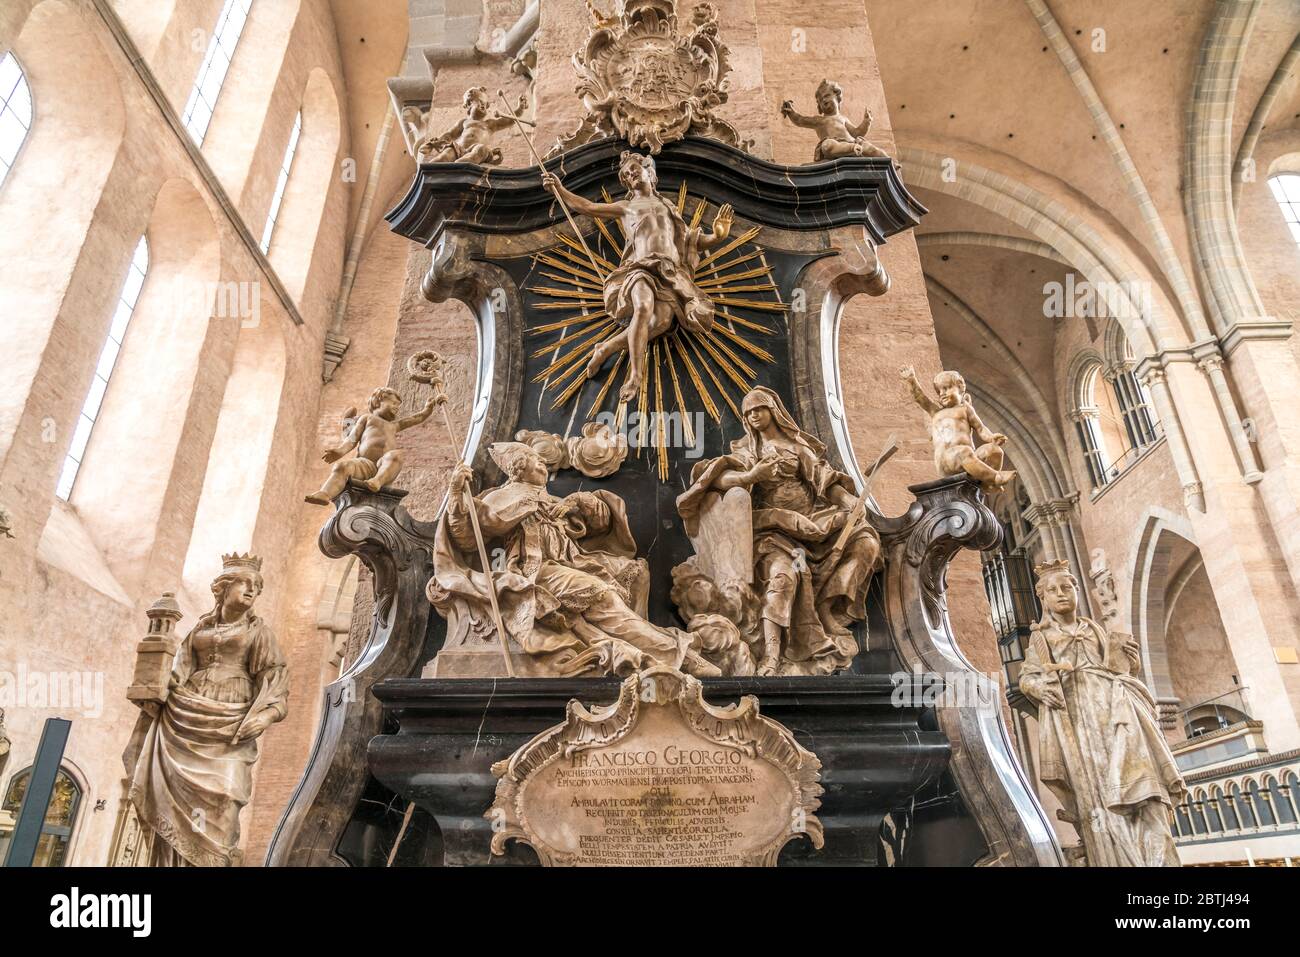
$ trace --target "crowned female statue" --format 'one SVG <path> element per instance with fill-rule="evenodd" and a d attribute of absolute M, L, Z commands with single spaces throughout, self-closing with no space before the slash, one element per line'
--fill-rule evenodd
<path fill-rule="evenodd" d="M 1187 790 L 1158 722 L 1156 703 L 1148 688 L 1133 675 L 1138 663 L 1138 646 L 1131 636 L 1107 630 L 1095 621 L 1077 614 L 1077 583 L 1065 560 L 1038 565 L 1036 590 L 1044 609 L 1041 621 L 1035 625 L 1019 678 L 1019 687 L 1038 708 L 1040 778 L 1063 804 L 1057 816 L 1076 827 L 1089 866 L 1179 866 L 1179 860 L 1170 830 L 1170 814 Z"/>
<path fill-rule="evenodd" d="M 211 584 L 215 608 L 199 619 L 177 650 L 165 700 L 141 702 L 142 712 L 124 759 L 130 779 L 128 794 L 143 828 L 152 832 L 150 866 L 229 866 L 239 861 L 239 815 L 252 793 L 252 769 L 258 757 L 260 734 L 286 716 L 289 685 L 286 663 L 270 627 L 251 610 L 263 588 L 260 557 L 225 555 L 222 572 Z"/>
<path fill-rule="evenodd" d="M 507 477 L 506 483 L 477 497 L 464 494 L 474 473 L 467 465 L 460 465 L 451 476 L 448 503 L 435 533 L 434 574 L 426 589 L 431 603 L 448 621 L 448 634 L 435 666 L 438 676 L 458 676 L 449 664 L 460 651 L 498 646 L 488 589 L 495 588 L 505 632 L 523 654 L 519 666 L 530 677 L 612 673 L 623 674 L 658 662 L 701 677 L 721 675 L 723 668 L 702 656 L 706 651 L 715 662 L 726 662 L 741 646 L 735 626 L 687 631 L 656 626 L 645 618 L 649 581 L 648 565 L 638 557 L 622 499 L 607 490 L 577 492 L 561 499 L 547 491 L 548 467 L 534 448 L 519 442 L 498 442 L 488 452 Z M 496 555 L 490 570 L 475 566 L 476 545 L 470 508 L 474 507 L 488 554 Z"/>
<path fill-rule="evenodd" d="M 852 478 L 828 464 L 823 442 L 799 428 L 774 391 L 759 386 L 745 395 L 741 412 L 746 435 L 732 443 L 730 454 L 698 463 L 692 471 L 692 486 L 677 499 L 678 509 L 693 540 L 720 496 L 735 488 L 748 490 L 752 541 L 753 583 L 761 598 L 758 674 L 825 674 L 847 667 L 858 652 L 858 642 L 848 626 L 866 617 L 865 598 L 871 575 L 880 566 L 881 550 L 879 535 L 863 517 L 843 538 L 858 503 Z"/>

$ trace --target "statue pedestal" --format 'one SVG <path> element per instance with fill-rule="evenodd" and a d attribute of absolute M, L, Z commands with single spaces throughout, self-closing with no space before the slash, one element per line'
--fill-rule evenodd
<path fill-rule="evenodd" d="M 574 697 L 590 708 L 615 701 L 618 679 L 516 679 L 389 679 L 374 686 L 387 722 L 397 731 L 372 738 L 367 751 L 371 773 L 404 800 L 412 801 L 432 817 L 440 834 L 442 863 L 449 865 L 522 864 L 538 862 L 532 850 L 509 842 L 504 858 L 490 853 L 493 825 L 485 814 L 493 804 L 497 781 L 490 767 L 563 719 L 566 706 Z M 821 785 L 825 789 L 817 815 L 824 827 L 824 847 L 816 851 L 805 838 L 788 843 L 778 859 L 781 865 L 882 865 L 881 821 L 939 784 L 951 756 L 948 741 L 920 707 L 894 707 L 892 681 L 885 675 L 844 675 L 831 677 L 705 679 L 703 683 L 707 702 L 724 706 L 749 693 L 759 698 L 763 715 L 785 725 L 821 762 Z M 967 849 L 954 840 L 951 860 L 926 863 L 970 863 Z"/>

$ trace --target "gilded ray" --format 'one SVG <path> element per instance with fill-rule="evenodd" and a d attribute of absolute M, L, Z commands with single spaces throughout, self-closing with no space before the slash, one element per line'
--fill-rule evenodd
<path fill-rule="evenodd" d="M 773 356 L 768 352 L 722 324 L 716 322 L 712 329 L 725 336 L 744 349 L 762 361 L 769 363 L 774 361 Z"/>
<path fill-rule="evenodd" d="M 656 439 L 658 474 L 661 482 L 667 481 L 669 472 L 664 416 L 661 365 L 661 340 L 657 339 L 654 344 L 654 352 L 655 406 L 654 415 L 656 426 Z"/>
<path fill-rule="evenodd" d="M 717 276 L 702 280 L 697 280 L 697 285 L 707 289 L 747 279 L 763 276 L 770 276 L 772 271 L 770 265 L 737 273 Z M 767 287 L 775 289 L 775 285 Z"/>
<path fill-rule="evenodd" d="M 724 386 L 701 351 L 698 339 L 688 333 L 686 337 L 700 362 L 700 366 L 706 373 L 738 420 L 740 420 L 740 411 L 727 392 Z"/>
<path fill-rule="evenodd" d="M 754 239 L 762 229 L 758 227 L 752 227 L 730 241 L 725 245 L 703 257 L 698 266 L 704 266 Z M 563 239 L 563 234 L 560 234 Z"/>
<path fill-rule="evenodd" d="M 736 324 L 768 335 L 775 335 L 775 330 L 763 325 L 733 314 L 723 309 L 717 309 L 716 314 Z"/>
<path fill-rule="evenodd" d="M 715 422 L 721 423 L 721 414 L 704 383 L 678 335 L 674 332 L 672 336 L 672 342 L 681 358 L 698 396 L 708 412 Z"/>
<path fill-rule="evenodd" d="M 746 299 L 739 299 L 720 295 L 709 297 L 717 303 L 745 308 L 784 313 L 788 311 L 785 305 L 779 302 L 775 303 Z"/>
<path fill-rule="evenodd" d="M 602 283 L 602 276 L 574 267 L 571 263 L 540 252 L 535 257 L 535 261 L 557 268 L 576 276 L 594 283 L 599 287 Z M 568 256 L 566 252 L 555 247 L 551 250 L 557 253 L 572 261 L 573 257 Z M 583 260 L 582 265 L 590 265 Z"/>
<path fill-rule="evenodd" d="M 538 358 L 554 350 L 595 331 L 604 331 L 614 320 L 607 319 L 602 322 L 592 325 L 588 325 L 577 331 L 539 349 L 531 354 L 530 358 Z"/>
<path fill-rule="evenodd" d="M 672 356 L 672 342 L 666 342 L 663 351 L 670 376 L 678 412 L 681 418 L 683 435 L 690 446 L 695 446 L 695 436 L 693 426 L 691 422 L 691 412 L 687 409 L 677 372 Z"/>
<path fill-rule="evenodd" d="M 626 353 L 620 353 L 617 358 L 612 368 L 588 410 L 585 419 L 591 419 L 599 411 L 608 392 L 626 357 Z"/>
<path fill-rule="evenodd" d="M 607 316 L 605 310 L 601 310 L 588 313 L 583 312 L 564 320 L 549 323 L 534 327 L 528 331 L 528 335 L 538 335 L 567 328 L 575 324 L 589 321 Z M 565 308 L 573 309 L 582 307 L 574 305 L 566 305 Z"/>
<path fill-rule="evenodd" d="M 539 275 L 558 281 L 568 283 L 580 288 L 592 290 L 598 292 L 603 292 L 603 288 L 598 284 L 569 276 L 567 276 L 542 270 Z"/>
<path fill-rule="evenodd" d="M 761 251 L 756 251 L 726 262 L 717 264 L 705 269 L 697 269 L 695 274 L 697 281 L 701 278 L 713 275 L 723 270 L 731 268 L 761 257 Z"/>

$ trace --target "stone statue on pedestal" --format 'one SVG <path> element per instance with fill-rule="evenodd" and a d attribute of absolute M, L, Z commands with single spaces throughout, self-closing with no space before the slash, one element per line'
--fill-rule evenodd
<path fill-rule="evenodd" d="M 178 648 L 167 686 L 149 701 L 140 693 L 132 698 L 143 710 L 123 759 L 129 783 L 127 792 L 142 828 L 151 833 L 149 866 L 229 866 L 239 863 L 239 813 L 252 795 L 252 769 L 258 758 L 260 734 L 286 716 L 289 681 L 286 662 L 270 627 L 251 610 L 263 586 L 259 557 L 234 554 L 223 556 L 223 572 L 211 583 L 216 607 L 200 619 Z"/>
<path fill-rule="evenodd" d="M 956 371 L 942 371 L 933 378 L 938 401 L 926 394 L 912 366 L 907 366 L 900 370 L 900 376 L 909 387 L 914 400 L 930 417 L 930 432 L 933 445 L 935 467 L 941 478 L 965 473 L 982 485 L 986 492 L 1005 486 L 1015 478 L 1015 470 L 1003 470 L 1005 435 L 989 430 L 976 413 L 966 391 L 964 378 Z M 981 444 L 977 447 L 974 441 L 977 437 Z"/>
<path fill-rule="evenodd" d="M 398 418 L 402 397 L 392 388 L 380 387 L 371 394 L 368 404 L 369 411 L 358 416 L 355 407 L 344 413 L 345 428 L 341 443 L 337 446 L 326 450 L 322 456 L 323 461 L 334 464 L 331 473 L 320 490 L 305 497 L 306 502 L 319 505 L 329 505 L 351 480 L 375 492 L 396 479 L 403 465 L 403 452 L 394 447 L 398 433 L 426 421 L 432 414 L 437 402 L 431 397 L 418 412 L 403 418 Z M 354 448 L 358 451 L 354 458 L 345 460 L 344 456 Z"/>
<path fill-rule="evenodd" d="M 697 549 L 697 557 L 674 571 L 674 598 L 687 621 L 700 613 L 722 613 L 753 628 L 744 635 L 754 646 L 758 675 L 825 674 L 848 667 L 859 648 L 849 625 L 866 617 L 865 600 L 870 579 L 881 563 L 880 536 L 865 518 L 854 522 L 857 500 L 853 480 L 827 463 L 824 443 L 798 427 L 775 392 L 759 386 L 745 396 L 741 410 L 746 434 L 731 444 L 731 454 L 698 463 L 692 471 L 693 485 L 677 499 L 678 510 Z"/>
<path fill-rule="evenodd" d="M 848 156 L 866 156 L 887 157 L 886 152 L 863 138 L 874 120 L 870 109 L 866 110 L 861 124 L 855 124 L 841 112 L 842 89 L 838 83 L 823 79 L 817 88 L 815 95 L 818 111 L 818 115 L 803 115 L 796 111 L 792 100 L 784 100 L 781 109 L 782 115 L 796 126 L 816 131 L 820 140 L 814 151 L 813 163 Z"/>
<path fill-rule="evenodd" d="M 1042 620 L 1035 625 L 1019 678 L 1019 688 L 1038 708 L 1040 777 L 1064 806 L 1058 815 L 1078 830 L 1088 866 L 1176 866 L 1180 863 L 1170 830 L 1170 813 L 1181 801 L 1186 788 L 1158 722 L 1156 702 L 1146 686 L 1133 674 L 1138 664 L 1138 646 L 1131 636 L 1107 630 L 1096 622 L 1077 614 L 1077 584 L 1065 560 L 1038 565 L 1036 590 L 1044 609 Z"/>
<path fill-rule="evenodd" d="M 450 128 L 439 134 L 433 134 L 426 129 L 417 134 L 416 159 L 418 163 L 447 163 L 452 162 L 473 163 L 485 166 L 500 165 L 503 157 L 500 149 L 491 145 L 493 134 L 514 125 L 515 119 L 490 110 L 490 102 L 486 88 L 479 86 L 467 90 L 462 101 L 467 115 Z M 418 124 L 411 115 L 413 107 L 404 112 L 404 119 L 412 128 L 428 123 L 428 114 L 420 115 Z M 522 114 L 527 106 L 526 97 L 521 97 L 515 113 Z M 519 123 L 534 125 L 520 116 Z"/>
<path fill-rule="evenodd" d="M 658 627 L 645 619 L 650 577 L 646 562 L 637 558 L 623 500 L 607 490 L 578 492 L 561 499 L 547 492 L 548 465 L 532 447 L 515 441 L 491 445 L 492 458 L 507 476 L 507 482 L 477 498 L 464 494 L 474 472 L 463 463 L 452 474 L 448 503 L 435 532 L 434 573 L 427 586 L 428 599 L 448 621 L 448 636 L 434 668 L 438 676 L 470 676 L 451 663 L 460 653 L 484 649 L 494 650 L 483 662 L 493 666 L 501 662 L 488 589 L 494 587 L 507 636 L 523 652 L 519 673 L 534 677 L 615 674 L 623 675 L 658 662 L 704 678 L 745 666 L 738 631 L 728 621 L 706 621 L 695 631 Z M 472 501 L 493 568 L 475 568 L 477 551 L 469 509 Z"/>

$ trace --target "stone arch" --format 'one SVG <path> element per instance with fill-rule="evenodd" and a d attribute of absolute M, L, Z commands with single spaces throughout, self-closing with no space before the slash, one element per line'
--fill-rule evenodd
<path fill-rule="evenodd" d="M 243 318 L 208 457 L 183 570 L 184 585 L 194 594 L 205 595 L 208 583 L 219 571 L 222 553 L 252 551 L 262 500 L 270 477 L 272 449 L 281 420 L 288 357 L 281 324 L 273 304 L 261 301 L 258 320 Z"/>
<path fill-rule="evenodd" d="M 27 409 L 38 376 L 67 379 L 66 370 L 44 360 L 57 327 L 64 324 L 68 336 L 92 335 L 97 346 L 110 318 L 88 330 L 83 312 L 84 300 L 69 294 L 76 273 L 86 259 L 107 255 L 91 237 L 91 225 L 125 133 L 126 116 L 116 69 L 99 40 L 85 10 L 62 0 L 45 0 L 31 10 L 11 48 L 23 67 L 35 106 L 33 122 L 21 152 L 0 193 L 0 262 L 5 263 L 5 279 L 0 285 L 0 312 L 6 324 L 5 374 L 0 385 L 0 461 L 6 464 L 25 415 L 37 430 L 43 417 L 62 421 L 64 408 Z M 67 188 L 67 157 L 77 157 L 77 188 Z M 123 269 L 138 237 L 120 238 Z M 50 473 L 56 473 L 63 456 L 44 456 Z M 73 421 L 82 394 L 67 401 Z M 35 476 L 39 472 L 26 464 L 19 472 Z M 75 72 L 68 69 L 70 61 L 79 64 Z M 86 293 L 92 299 L 103 291 Z M 37 480 L 46 485 L 43 471 Z"/>
<path fill-rule="evenodd" d="M 1248 703 L 1237 696 L 1224 697 L 1241 686 L 1240 672 L 1220 616 L 1218 604 L 1188 520 L 1153 508 L 1148 512 L 1139 537 L 1132 574 L 1132 620 L 1141 651 L 1144 679 L 1159 699 L 1184 711 L 1198 704 L 1206 704 L 1206 712 L 1218 717 L 1220 710 L 1231 716 L 1229 723 L 1249 714 Z M 1189 720 L 1200 714 L 1188 714 Z"/>
<path fill-rule="evenodd" d="M 909 185 L 930 189 L 964 200 L 1000 216 L 1031 233 L 1038 240 L 1055 250 L 1065 262 L 1082 272 L 1097 289 L 1119 289 L 1120 317 L 1130 338 L 1144 355 L 1183 343 L 1189 338 L 1178 322 L 1156 306 L 1130 294 L 1143 286 L 1125 251 L 1089 223 L 1057 201 L 1023 182 L 965 160 L 958 161 L 959 176 L 944 176 L 945 164 L 950 158 L 920 147 L 899 147 L 899 159 L 905 166 Z"/>
<path fill-rule="evenodd" d="M 150 267 L 70 500 L 116 575 L 128 587 L 142 581 L 160 535 L 174 535 L 177 524 L 187 526 L 193 505 L 185 506 L 186 490 L 196 477 L 187 451 L 196 429 L 200 429 L 204 360 L 210 348 L 209 325 L 221 270 L 220 236 L 206 201 L 188 179 L 176 177 L 162 183 L 145 233 L 150 251 Z"/>
<path fill-rule="evenodd" d="M 269 258 L 293 300 L 301 306 L 314 255 L 322 232 L 328 202 L 338 177 L 338 160 L 342 134 L 339 101 L 333 84 L 325 70 L 317 66 L 309 74 L 301 101 L 302 128 L 284 194 Z"/>

